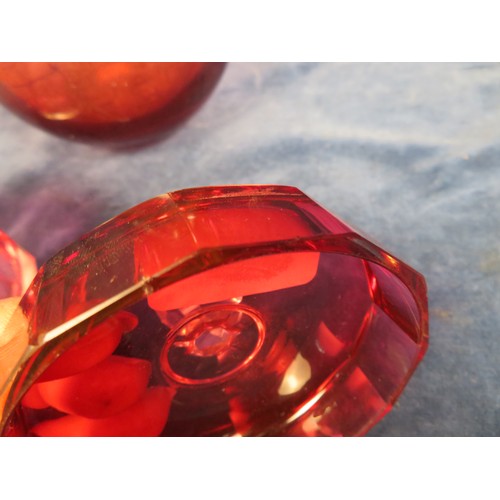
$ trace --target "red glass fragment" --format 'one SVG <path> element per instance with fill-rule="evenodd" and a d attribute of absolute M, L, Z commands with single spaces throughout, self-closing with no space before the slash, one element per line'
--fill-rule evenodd
<path fill-rule="evenodd" d="M 49 405 L 43 398 L 39 390 L 40 384 L 34 384 L 26 393 L 22 399 L 22 403 L 26 408 L 37 409 L 43 409 L 48 407 Z"/>
<path fill-rule="evenodd" d="M 39 62 L 35 63 L 0 63 L 0 101 L 18 115 L 39 126 L 65 138 L 130 145 L 151 141 L 165 136 L 197 110 L 201 106 L 218 82 L 224 67 L 224 63 L 139 63 Z"/>
<path fill-rule="evenodd" d="M 119 356 L 111 356 L 98 364 L 73 376 L 38 384 L 38 392 L 46 403 L 59 411 L 90 418 L 104 418 L 120 412 L 133 404 L 145 392 L 151 373 L 151 365 L 149 361 L 135 358 L 130 358 Z"/>
<path fill-rule="evenodd" d="M 281 435 L 304 436 L 348 436 L 365 434 L 392 406 L 427 349 L 427 294 L 423 277 L 401 261 L 372 244 L 295 188 L 275 186 L 234 186 L 184 190 L 150 200 L 118 216 L 59 253 L 41 269 L 19 308 L 30 333 L 26 358 L 17 368 L 11 363 L 10 378 L 4 382 L 2 435 L 77 436 L 135 435 L 162 436 Z"/>
<path fill-rule="evenodd" d="M 160 434 L 166 422 L 174 391 L 166 387 L 153 387 L 148 389 L 141 399 L 124 411 L 108 418 L 94 419 L 71 415 L 54 419 L 46 420 L 34 426 L 32 430 L 33 435 L 51 437 L 71 437 L 75 436 L 82 437 L 104 437 L 108 436 L 115 437 L 154 437 Z"/>
<path fill-rule="evenodd" d="M 113 353 L 118 346 L 122 337 L 123 333 L 130 331 L 137 325 L 137 320 L 135 316 L 124 311 L 121 311 L 90 330 L 80 341 L 72 346 L 57 359 L 43 374 L 38 381 L 42 382 L 67 377 L 81 372 L 99 363 L 107 358 Z"/>

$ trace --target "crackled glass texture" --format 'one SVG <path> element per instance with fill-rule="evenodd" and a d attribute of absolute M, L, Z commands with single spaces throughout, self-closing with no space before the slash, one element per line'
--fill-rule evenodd
<path fill-rule="evenodd" d="M 24 355 L 12 360 L 3 380 L 2 434 L 6 436 L 361 436 L 389 411 L 425 352 L 427 344 L 427 307 L 424 277 L 361 236 L 295 188 L 275 186 L 233 186 L 190 189 L 160 196 L 119 215 L 60 252 L 41 268 L 9 325 L 27 331 Z"/>
<path fill-rule="evenodd" d="M 38 126 L 66 138 L 125 146 L 134 146 L 156 140 L 168 134 L 200 107 L 215 87 L 223 71 L 224 63 L 188 63 L 182 62 L 168 63 L 58 62 L 39 62 L 35 63 L 0 63 L 0 102 L 23 118 Z"/>

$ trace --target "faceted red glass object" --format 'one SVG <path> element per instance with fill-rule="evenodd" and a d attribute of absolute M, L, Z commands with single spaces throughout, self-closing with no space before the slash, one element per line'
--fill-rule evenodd
<path fill-rule="evenodd" d="M 18 115 L 41 127 L 65 138 L 132 146 L 156 140 L 168 134 L 199 108 L 213 90 L 221 75 L 224 67 L 224 63 L 83 63 L 0 63 L 0 101 Z"/>
<path fill-rule="evenodd" d="M 24 355 L 14 358 L 4 376 L 1 433 L 7 436 L 183 436 L 285 435 L 292 436 L 348 436 L 365 434 L 391 407 L 426 351 L 428 336 L 426 290 L 423 276 L 361 236 L 295 188 L 275 186 L 236 186 L 189 189 L 160 196 L 119 215 L 60 252 L 42 267 L 7 328 L 27 331 Z"/>

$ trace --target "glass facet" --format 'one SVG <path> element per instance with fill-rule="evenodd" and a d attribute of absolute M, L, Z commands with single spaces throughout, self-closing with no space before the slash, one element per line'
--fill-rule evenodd
<path fill-rule="evenodd" d="M 23 326 L 28 331 L 24 355 L 11 362 L 9 376 L 0 381 L 4 401 L 1 433 L 8 436 L 351 436 L 364 434 L 390 409 L 426 351 L 428 337 L 426 288 L 423 276 L 361 236 L 295 188 L 279 186 L 233 186 L 189 189 L 159 196 L 112 219 L 56 255 L 40 269 L 9 327 Z"/>

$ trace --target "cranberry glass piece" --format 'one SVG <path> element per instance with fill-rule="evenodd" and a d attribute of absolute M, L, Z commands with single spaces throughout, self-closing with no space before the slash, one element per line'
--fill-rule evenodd
<path fill-rule="evenodd" d="M 37 271 L 36 262 L 33 256 L 23 249 L 17 243 L 0 230 L 0 299 L 16 296 L 21 296 L 25 291 L 34 277 Z"/>
<path fill-rule="evenodd" d="M 35 258 L 4 233 L 0 230 L 0 379 L 12 369 L 11 361 L 22 355 L 27 343 L 27 334 L 21 320 L 21 328 L 7 328 L 7 324 L 20 300 L 21 295 L 25 292 L 37 271 Z M 3 404 L 4 396 L 0 390 L 0 409 Z"/>
<path fill-rule="evenodd" d="M 156 140 L 166 135 L 197 110 L 213 90 L 221 75 L 224 67 L 224 63 L 68 63 L 48 63 L 0 63 L 0 101 L 18 115 L 39 126 L 65 138 L 130 145 L 134 145 Z"/>
<path fill-rule="evenodd" d="M 189 189 L 159 196 L 112 219 L 56 255 L 41 268 L 8 328 L 23 326 L 28 333 L 24 355 L 13 361 L 4 381 L 1 433 L 7 436 L 232 436 L 239 435 L 342 436 L 362 435 L 388 412 L 426 351 L 428 337 L 426 287 L 422 276 L 361 236 L 295 188 L 275 186 L 236 186 Z"/>

